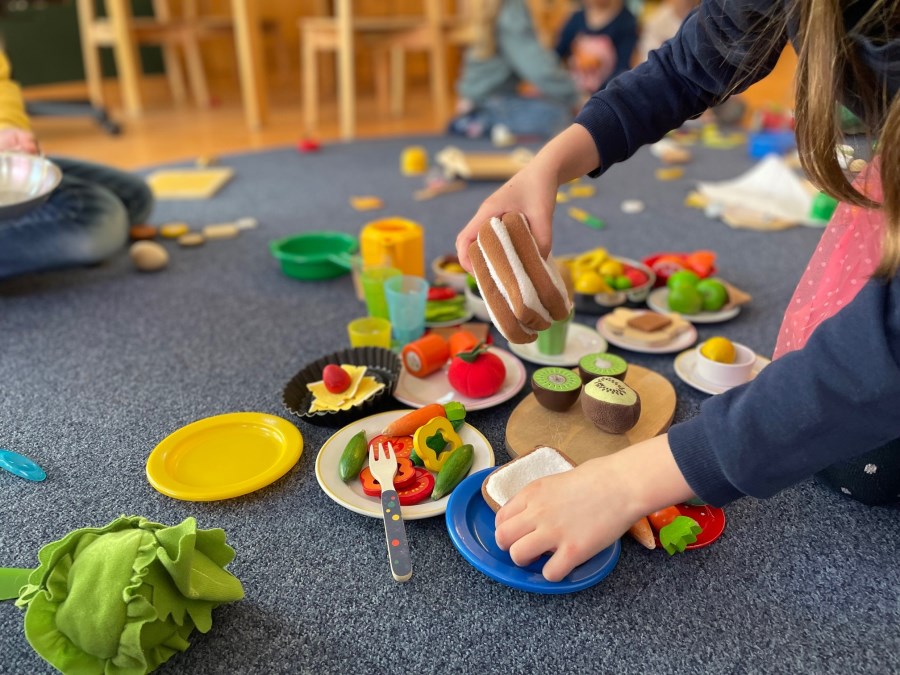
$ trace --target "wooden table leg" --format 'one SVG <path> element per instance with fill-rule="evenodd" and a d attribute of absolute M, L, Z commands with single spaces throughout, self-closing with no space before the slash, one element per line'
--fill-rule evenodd
<path fill-rule="evenodd" d="M 132 14 L 130 0 L 107 0 L 106 7 L 114 42 L 113 48 L 119 82 L 121 87 L 124 107 L 127 114 L 134 117 L 140 116 L 143 111 L 140 90 L 140 80 L 142 72 L 140 58 L 132 30 Z"/>
<path fill-rule="evenodd" d="M 356 104 L 355 97 L 355 50 L 352 20 L 352 9 L 350 0 L 337 0 L 335 6 L 338 28 L 338 44 L 337 51 L 339 78 L 339 115 L 341 137 L 345 140 L 352 140 L 355 135 Z"/>
<path fill-rule="evenodd" d="M 240 76 L 243 102 L 246 120 L 249 128 L 255 130 L 264 126 L 268 113 L 268 105 L 264 73 L 261 61 L 262 44 L 256 3 L 252 0 L 231 0 L 235 32 L 235 40 Z"/>

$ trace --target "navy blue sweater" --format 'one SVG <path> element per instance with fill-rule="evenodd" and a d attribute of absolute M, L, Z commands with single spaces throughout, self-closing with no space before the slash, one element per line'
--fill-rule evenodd
<path fill-rule="evenodd" d="M 850 459 L 900 436 L 900 277 L 888 284 L 870 280 L 850 305 L 819 326 L 805 347 L 772 363 L 752 382 L 704 401 L 699 416 L 670 428 L 669 441 L 677 463 L 695 494 L 713 504 L 721 505 L 744 495 L 767 497 L 838 461 Z M 586 104 L 576 121 L 590 131 L 602 159 L 595 176 L 725 98 L 729 91 L 739 92 L 771 71 L 788 39 L 796 34 L 795 20 L 787 15 L 793 0 L 704 0 L 674 38 L 652 53 L 648 61 L 616 78 Z M 858 1 L 844 15 L 858 54 L 893 98 L 900 87 L 900 41 L 896 25 L 885 35 L 856 35 L 852 28 L 870 2 Z M 755 68 L 751 73 L 743 68 L 746 55 L 752 54 Z M 852 92 L 847 92 L 847 103 L 853 107 Z"/>

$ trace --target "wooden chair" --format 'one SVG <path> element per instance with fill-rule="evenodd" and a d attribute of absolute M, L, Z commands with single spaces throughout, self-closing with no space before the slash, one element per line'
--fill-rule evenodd
<path fill-rule="evenodd" d="M 140 89 L 141 67 L 138 45 L 145 44 L 160 45 L 165 69 L 174 100 L 179 104 L 187 100 L 187 89 L 179 58 L 184 56 L 191 92 L 196 103 L 203 108 L 209 106 L 210 98 L 200 50 L 200 39 L 224 27 L 223 18 L 206 19 L 198 14 L 197 0 L 181 0 L 182 12 L 176 17 L 171 10 L 168 0 L 153 0 L 154 17 L 150 18 L 132 16 L 131 0 L 104 0 L 106 17 L 97 16 L 94 0 L 76 0 L 86 78 L 91 102 L 96 106 L 103 106 L 102 74 L 99 56 L 99 47 L 112 47 L 125 110 L 130 116 L 138 117 L 144 112 Z M 267 105 L 263 83 L 264 79 L 260 56 L 261 43 L 255 0 L 231 0 L 232 16 L 225 18 L 228 27 L 234 34 L 245 111 L 249 127 L 258 128 L 264 121 Z"/>
<path fill-rule="evenodd" d="M 371 17 L 354 17 L 351 0 L 335 0 L 333 16 L 303 18 L 300 22 L 304 117 L 309 132 L 316 125 L 319 105 L 317 57 L 320 52 L 335 52 L 337 57 L 337 72 L 340 132 L 343 139 L 352 139 L 355 135 L 356 107 L 356 83 L 355 62 L 357 46 L 365 46 L 377 54 L 376 67 L 376 83 L 383 100 L 388 79 L 395 81 L 402 80 L 405 74 L 404 54 L 408 51 L 428 51 L 430 58 L 430 73 L 432 96 L 437 116 L 442 120 L 447 111 L 449 98 L 446 58 L 446 45 L 442 0 L 424 0 L 425 11 L 423 16 Z M 392 105 L 395 109 L 398 104 L 395 96 Z"/>

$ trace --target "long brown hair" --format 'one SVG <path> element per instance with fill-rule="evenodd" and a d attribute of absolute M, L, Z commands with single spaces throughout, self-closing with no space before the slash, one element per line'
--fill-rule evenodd
<path fill-rule="evenodd" d="M 843 6 L 848 0 L 798 0 L 799 31 L 796 88 L 796 131 L 801 162 L 809 178 L 821 189 L 841 201 L 868 208 L 882 207 L 886 218 L 882 257 L 875 275 L 884 280 L 892 279 L 900 269 L 900 94 L 891 101 L 886 82 L 882 81 L 863 64 L 853 47 L 844 19 Z M 854 188 L 838 162 L 837 147 L 842 141 L 839 110 L 835 104 L 849 90 L 853 91 L 854 110 L 866 125 L 871 138 L 877 143 L 876 152 L 880 159 L 880 170 L 884 199 L 879 205 Z M 900 4 L 893 0 L 874 0 L 871 7 L 853 29 L 886 41 L 900 37 Z"/>

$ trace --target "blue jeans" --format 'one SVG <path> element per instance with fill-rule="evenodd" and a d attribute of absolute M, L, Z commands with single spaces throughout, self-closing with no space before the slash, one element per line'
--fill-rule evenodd
<path fill-rule="evenodd" d="M 550 138 L 566 128 L 573 120 L 573 116 L 565 105 L 551 99 L 514 96 L 493 96 L 469 113 L 459 116 L 450 122 L 449 133 L 477 138 L 490 135 L 491 128 L 495 125 L 505 125 L 515 136 L 534 136 L 542 138 Z"/>
<path fill-rule="evenodd" d="M 57 268 L 95 264 L 109 257 L 122 248 L 128 239 L 129 226 L 144 222 L 153 208 L 153 195 L 141 177 L 107 167 L 68 159 L 53 159 L 63 172 L 62 182 L 45 203 L 17 219 L 0 221 L 0 279 L 27 273 Z"/>

